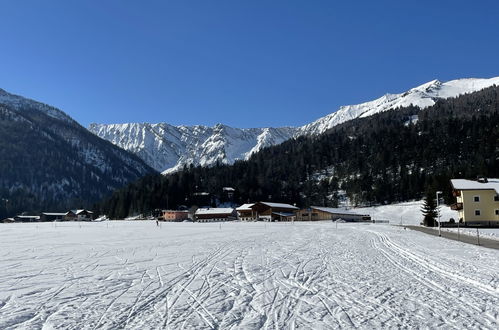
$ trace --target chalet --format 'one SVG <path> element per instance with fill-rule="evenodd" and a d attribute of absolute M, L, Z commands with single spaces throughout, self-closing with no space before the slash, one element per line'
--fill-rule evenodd
<path fill-rule="evenodd" d="M 237 216 L 236 210 L 232 208 L 198 208 L 195 213 L 195 218 L 197 222 L 212 222 L 227 221 L 236 220 Z"/>
<path fill-rule="evenodd" d="M 162 215 L 162 219 L 163 221 L 176 222 L 180 222 L 188 219 L 189 211 L 185 210 L 163 210 Z"/>
<path fill-rule="evenodd" d="M 456 203 L 451 205 L 451 209 L 458 211 L 460 222 L 466 225 L 493 226 L 499 226 L 499 179 L 495 178 L 478 178 L 477 180 L 455 179 L 450 180 L 453 188 L 453 194 L 456 198 Z"/>
<path fill-rule="evenodd" d="M 370 215 L 364 214 L 360 214 L 343 209 L 337 208 L 322 207 L 312 206 L 312 207 L 296 211 L 296 220 L 301 221 L 337 220 L 341 219 L 348 222 L 356 222 L 371 221 Z"/>
<path fill-rule="evenodd" d="M 79 209 L 77 210 L 72 210 L 68 211 L 65 215 L 65 220 L 74 221 L 92 221 L 94 217 L 93 211 L 89 211 L 84 209 Z"/>
<path fill-rule="evenodd" d="M 256 220 L 256 213 L 257 212 L 253 211 L 252 206 L 255 204 L 244 204 L 236 208 L 238 219 L 245 221 L 251 221 Z"/>
<path fill-rule="evenodd" d="M 15 221 L 15 219 L 13 218 L 6 218 L 1 221 L 0 222 L 5 223 L 14 223 Z"/>
<path fill-rule="evenodd" d="M 256 220 L 271 221 L 293 221 L 295 218 L 295 212 L 298 208 L 292 205 L 283 203 L 263 202 L 257 202 L 250 207 L 254 215 Z"/>
<path fill-rule="evenodd" d="M 56 213 L 43 212 L 40 216 L 40 221 L 46 222 L 49 221 L 62 221 L 66 220 L 66 213 Z"/>

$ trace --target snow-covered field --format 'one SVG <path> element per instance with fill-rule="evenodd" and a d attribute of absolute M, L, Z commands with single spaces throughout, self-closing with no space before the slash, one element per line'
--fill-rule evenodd
<path fill-rule="evenodd" d="M 497 329 L 499 320 L 499 251 L 464 244 L 389 225 L 357 224 L 322 222 L 316 223 L 181 223 L 163 224 L 159 229 L 153 221 L 133 222 L 118 221 L 95 223 L 24 224 L 0 225 L 0 329 L 84 329 L 233 328 L 243 329 L 260 328 L 357 328 L 368 329 L 391 328 L 482 328 Z"/>
<path fill-rule="evenodd" d="M 421 210 L 423 204 L 423 200 L 419 201 L 416 201 L 394 204 L 370 207 L 351 209 L 355 212 L 365 214 L 363 213 L 370 214 L 373 219 L 385 220 L 389 220 L 391 224 L 419 225 L 423 220 L 423 216 Z M 441 221 L 447 221 L 451 218 L 458 219 L 458 212 L 452 210 L 446 205 L 440 205 Z"/>
<path fill-rule="evenodd" d="M 370 214 L 373 219 L 385 220 L 389 220 L 390 224 L 403 225 L 420 225 L 423 219 L 421 208 L 423 204 L 423 200 L 419 201 L 407 202 L 388 205 L 351 209 L 355 212 L 365 214 Z M 499 240 L 499 228 L 479 228 L 479 235 L 484 238 Z M 440 206 L 441 218 L 442 221 L 447 221 L 451 218 L 458 219 L 458 212 L 451 210 L 449 206 L 442 205 Z M 476 236 L 476 228 L 460 228 L 460 233 L 465 235 Z M 458 232 L 458 228 L 443 228 L 441 229 L 447 231 Z"/>

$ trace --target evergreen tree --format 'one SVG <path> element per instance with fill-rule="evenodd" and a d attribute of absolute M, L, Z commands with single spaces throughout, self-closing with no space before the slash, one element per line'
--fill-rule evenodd
<path fill-rule="evenodd" d="M 436 200 L 433 198 L 434 194 L 432 191 L 428 191 L 425 196 L 423 205 L 421 209 L 422 212 L 424 217 L 423 222 L 424 225 L 428 227 L 435 227 L 437 223 L 436 219 L 438 215 L 437 211 Z"/>

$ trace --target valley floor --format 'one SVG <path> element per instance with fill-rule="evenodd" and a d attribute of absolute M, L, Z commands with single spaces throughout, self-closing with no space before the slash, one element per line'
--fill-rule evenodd
<path fill-rule="evenodd" d="M 117 221 L 96 223 L 18 224 L 0 226 L 0 328 L 53 329 L 133 328 L 138 329 L 227 328 L 306 328 L 356 328 L 369 329 L 393 327 L 416 328 L 484 328 L 497 329 L 499 318 L 499 251 L 474 246 L 388 225 L 356 224 L 323 222 L 317 223 L 163 223 L 161 229 L 152 221 L 134 222 Z"/>

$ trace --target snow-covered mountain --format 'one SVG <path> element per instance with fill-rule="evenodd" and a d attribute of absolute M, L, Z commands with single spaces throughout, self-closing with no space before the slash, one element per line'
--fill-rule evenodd
<path fill-rule="evenodd" d="M 220 124 L 213 127 L 199 126 L 173 126 L 165 123 L 155 124 L 142 123 L 120 124 L 91 124 L 88 129 L 100 137 L 136 154 L 152 167 L 166 173 L 178 170 L 189 164 L 209 166 L 218 162 L 230 164 L 239 159 L 246 159 L 254 153 L 265 147 L 281 143 L 290 138 L 302 135 L 313 135 L 320 134 L 337 125 L 350 120 L 361 117 L 367 117 L 381 112 L 411 105 L 423 108 L 431 106 L 438 100 L 478 91 L 493 85 L 499 85 L 499 77 L 487 79 L 462 79 L 445 82 L 434 80 L 399 94 L 387 94 L 375 100 L 357 105 L 342 106 L 336 111 L 309 124 L 299 127 L 238 129 Z"/>
<path fill-rule="evenodd" d="M 354 105 L 342 106 L 338 110 L 307 125 L 300 127 L 300 134 L 320 134 L 337 125 L 350 120 L 361 117 L 367 117 L 381 112 L 411 105 L 416 106 L 422 109 L 434 105 L 436 100 L 449 98 L 478 91 L 494 85 L 499 85 L 499 77 L 495 77 L 488 79 L 479 79 L 475 78 L 461 79 L 444 82 L 438 80 L 434 80 L 399 94 L 387 94 L 375 100 L 360 104 Z"/>
<path fill-rule="evenodd" d="M 24 110 L 31 109 L 42 112 L 50 117 L 74 124 L 78 124 L 74 120 L 62 111 L 56 108 L 46 104 L 27 98 L 17 95 L 9 93 L 4 90 L 0 88 L 0 104 L 8 105 L 11 109 L 20 110 Z"/>
<path fill-rule="evenodd" d="M 143 123 L 132 123 L 130 124 L 91 124 L 88 129 L 100 137 L 136 154 L 152 167 L 161 172 L 170 172 L 178 170 L 189 164 L 208 166 L 219 162 L 223 164 L 230 164 L 238 160 L 245 160 L 252 154 L 266 147 L 281 143 L 292 137 L 298 132 L 297 128 L 284 127 L 280 128 L 260 128 L 240 129 L 218 124 L 213 127 L 201 126 L 174 126 L 164 123 L 155 124 Z"/>

